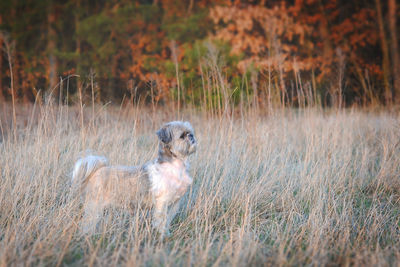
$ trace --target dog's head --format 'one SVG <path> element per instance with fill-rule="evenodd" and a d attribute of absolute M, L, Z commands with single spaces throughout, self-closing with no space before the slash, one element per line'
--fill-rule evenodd
<path fill-rule="evenodd" d="M 158 137 L 160 141 L 160 152 L 165 155 L 183 159 L 196 151 L 197 142 L 195 138 L 193 128 L 189 122 L 174 121 L 164 124 L 163 127 L 156 132 Z"/>

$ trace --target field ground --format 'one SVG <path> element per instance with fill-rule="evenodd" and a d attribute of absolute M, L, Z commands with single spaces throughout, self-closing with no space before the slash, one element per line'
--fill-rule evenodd
<path fill-rule="evenodd" d="M 165 121 L 174 120 L 177 116 L 140 109 L 121 109 L 110 107 L 88 108 L 84 110 L 68 107 L 54 108 L 37 106 L 36 111 L 26 110 L 27 117 L 17 113 L 18 125 L 14 136 L 9 124 L 11 116 L 1 109 L 0 170 L 0 266 L 19 265 L 110 265 L 183 266 L 308 265 L 399 265 L 400 261 L 400 120 L 396 114 L 355 111 L 323 112 L 316 109 L 275 111 L 266 117 L 246 114 L 233 118 L 211 118 L 191 110 L 183 112 L 182 119 L 189 120 L 195 128 L 199 144 L 198 151 L 191 159 L 191 173 L 195 181 L 187 195 L 187 200 L 172 224 L 172 236 L 161 242 L 151 230 L 147 211 L 134 208 L 130 210 L 110 209 L 106 211 L 97 234 L 90 236 L 80 234 L 79 223 L 82 213 L 78 198 L 70 192 L 70 176 L 72 167 L 80 152 L 89 149 L 108 157 L 113 164 L 141 164 L 155 157 L 157 149 L 156 129 Z"/>

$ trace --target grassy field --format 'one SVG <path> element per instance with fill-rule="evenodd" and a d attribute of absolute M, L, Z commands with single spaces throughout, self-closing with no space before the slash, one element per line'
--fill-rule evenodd
<path fill-rule="evenodd" d="M 19 265 L 108 265 L 188 266 L 303 265 L 400 265 L 400 120 L 396 114 L 355 111 L 324 112 L 316 109 L 275 111 L 266 116 L 245 114 L 220 118 L 207 116 L 193 110 L 181 111 L 181 116 L 137 108 L 125 109 L 102 107 L 83 109 L 67 107 L 56 108 L 37 106 L 35 112 L 27 107 L 26 116 L 17 114 L 18 126 L 14 135 L 7 122 L 8 115 L 3 113 L 0 144 L 0 266 Z M 172 236 L 161 241 L 151 229 L 148 211 L 135 207 L 130 210 L 108 209 L 96 235 L 82 235 L 78 225 L 82 214 L 79 199 L 70 192 L 70 177 L 73 165 L 80 151 L 91 149 L 109 158 L 111 163 L 131 165 L 141 164 L 155 157 L 157 150 L 157 139 L 155 133 L 162 123 L 177 119 L 189 120 L 195 128 L 199 145 L 197 153 L 191 158 L 191 174 L 195 181 L 186 196 L 187 200 L 172 224 Z"/>

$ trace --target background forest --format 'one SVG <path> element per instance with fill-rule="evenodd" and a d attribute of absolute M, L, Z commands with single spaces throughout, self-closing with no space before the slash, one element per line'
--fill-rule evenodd
<path fill-rule="evenodd" d="M 101 103 L 128 101 L 156 102 L 162 105 L 173 103 L 211 106 L 227 100 L 234 104 L 241 102 L 261 107 L 274 104 L 300 106 L 319 104 L 325 106 L 376 105 L 380 104 L 389 105 L 400 102 L 399 58 L 397 20 L 399 13 L 395 0 L 364 0 L 356 1 L 326 0 L 258 1 L 198 0 L 84 1 L 80 0 L 42 1 L 26 0 L 22 1 L 2 0 L 0 4 L 0 47 L 2 51 L 0 59 L 0 101 L 9 100 L 30 102 L 52 96 L 56 102 L 73 103 L 86 95 Z"/>

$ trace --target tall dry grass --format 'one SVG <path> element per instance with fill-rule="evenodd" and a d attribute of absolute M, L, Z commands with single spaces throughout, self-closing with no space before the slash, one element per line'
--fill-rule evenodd
<path fill-rule="evenodd" d="M 99 106 L 96 111 L 65 107 L 37 106 L 34 112 L 29 108 L 29 119 L 20 125 L 15 139 L 2 127 L 3 137 L 0 145 L 0 265 L 114 265 L 183 266 L 306 265 L 334 265 L 338 264 L 395 265 L 400 263 L 400 131 L 399 117 L 385 113 L 371 114 L 358 111 L 323 112 L 315 109 L 275 112 L 267 116 L 242 114 L 238 117 L 211 118 L 191 110 L 181 111 L 182 117 L 163 113 L 155 113 L 141 108 L 123 109 Z M 190 120 L 194 126 L 199 142 L 198 152 L 191 158 L 191 173 L 195 180 L 186 197 L 185 203 L 172 224 L 172 237 L 160 241 L 151 229 L 148 212 L 137 206 L 132 206 L 131 210 L 108 209 L 96 235 L 81 235 L 79 224 L 82 213 L 78 198 L 70 192 L 70 176 L 73 164 L 81 150 L 91 149 L 108 157 L 113 164 L 139 165 L 155 157 L 157 149 L 156 129 L 164 122 L 175 119 Z"/>

